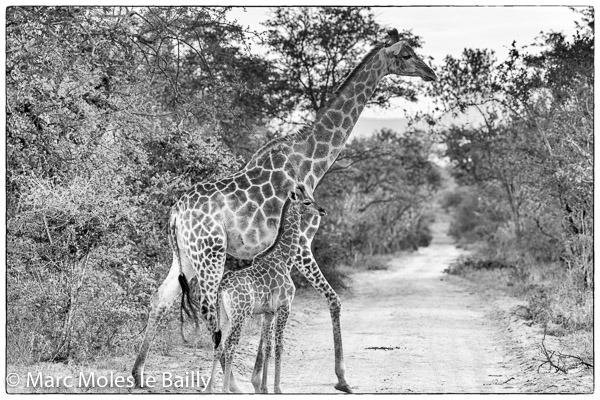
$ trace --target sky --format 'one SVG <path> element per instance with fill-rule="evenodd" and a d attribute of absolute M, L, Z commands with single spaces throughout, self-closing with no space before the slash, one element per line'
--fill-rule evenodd
<path fill-rule="evenodd" d="M 508 48 L 515 39 L 518 45 L 530 45 L 541 31 L 563 31 L 569 35 L 575 32 L 575 21 L 579 17 L 567 6 L 440 6 L 425 7 L 421 6 L 407 6 L 405 7 L 372 7 L 378 22 L 384 26 L 401 30 L 407 29 L 423 38 L 424 44 L 419 53 L 433 57 L 434 62 L 441 63 L 446 55 L 459 56 L 464 48 L 487 48 L 495 50 L 497 55 L 502 57 L 508 54 Z M 269 7 L 248 7 L 244 10 L 236 7 L 229 15 L 242 25 L 258 31 L 265 30 L 259 23 L 267 19 Z"/>
<path fill-rule="evenodd" d="M 448 54 L 458 59 L 465 48 L 485 48 L 494 50 L 498 59 L 503 60 L 508 54 L 508 50 L 514 40 L 518 47 L 532 44 L 541 32 L 561 31 L 570 36 L 575 33 L 576 27 L 574 21 L 579 20 L 579 15 L 566 6 L 436 6 L 372 7 L 378 22 L 385 27 L 410 30 L 423 39 L 423 47 L 417 51 L 422 55 L 432 57 L 432 63 L 440 65 Z M 236 8 L 228 15 L 238 20 L 241 25 L 260 32 L 265 29 L 259 24 L 268 17 L 269 7 L 247 7 L 245 11 L 241 8 Z M 392 118 L 398 116 L 398 110 L 385 111 L 366 109 L 361 116 L 371 118 Z M 418 104 L 409 104 L 405 102 L 396 106 L 410 111 L 422 107 Z"/>

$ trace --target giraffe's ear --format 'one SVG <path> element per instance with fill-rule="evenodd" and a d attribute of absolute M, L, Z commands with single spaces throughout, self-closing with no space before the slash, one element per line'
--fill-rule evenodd
<path fill-rule="evenodd" d="M 295 190 L 290 190 L 289 194 L 288 192 L 288 197 L 293 201 L 297 201 L 298 199 L 298 195 Z"/>
<path fill-rule="evenodd" d="M 385 48 L 385 54 L 388 56 L 393 57 L 398 55 L 402 51 L 403 47 L 404 46 L 402 42 L 399 42 Z"/>

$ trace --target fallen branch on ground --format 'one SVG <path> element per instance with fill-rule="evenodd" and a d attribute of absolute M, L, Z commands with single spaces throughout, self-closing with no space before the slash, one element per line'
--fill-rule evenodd
<path fill-rule="evenodd" d="M 580 357 L 566 354 L 562 354 L 561 352 L 549 350 L 545 347 L 544 341 L 546 337 L 546 333 L 544 330 L 544 336 L 541 343 L 538 347 L 543 356 L 545 356 L 545 360 L 541 360 L 542 362 L 538 367 L 538 374 L 540 370 L 544 365 L 549 364 L 549 370 L 555 369 L 555 372 L 560 372 L 567 374 L 569 369 L 582 365 L 589 369 L 589 368 L 593 368 L 593 364 L 587 362 Z M 578 363 L 575 365 L 568 365 L 565 359 L 569 359 L 568 358 L 576 360 Z"/>

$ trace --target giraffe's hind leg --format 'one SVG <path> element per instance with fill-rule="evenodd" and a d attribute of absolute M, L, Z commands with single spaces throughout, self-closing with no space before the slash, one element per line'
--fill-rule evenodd
<path fill-rule="evenodd" d="M 195 247 L 199 249 L 198 253 L 192 253 L 189 257 L 198 277 L 198 283 L 200 302 L 200 311 L 201 317 L 205 322 L 209 331 L 212 335 L 215 348 L 220 344 L 221 338 L 221 334 L 217 319 L 217 290 L 224 271 L 224 267 L 226 255 L 225 238 L 214 237 L 207 239 L 199 239 Z"/>
<path fill-rule="evenodd" d="M 195 271 L 198 278 L 197 284 L 200 301 L 201 318 L 205 321 L 208 329 L 212 336 L 215 349 L 221 344 L 222 338 L 222 333 L 219 326 L 217 316 L 217 290 L 223 274 L 226 256 L 226 237 L 224 231 L 217 227 L 211 230 L 211 235 L 197 239 L 194 248 L 199 249 L 198 252 L 190 252 L 188 256 Z M 230 372 L 229 380 L 230 384 L 230 388 L 232 392 L 242 392 L 232 372 Z M 224 356 L 220 359 L 222 367 L 226 366 Z"/>
<path fill-rule="evenodd" d="M 135 386 L 138 388 L 143 385 L 143 375 L 144 367 L 152 342 L 157 331 L 158 325 L 163 316 L 179 293 L 181 292 L 179 280 L 179 276 L 182 270 L 180 267 L 177 257 L 174 257 L 172 266 L 166 278 L 153 296 L 151 302 L 151 307 L 142 344 L 132 370 Z M 187 268 L 183 268 L 183 272 L 189 279 L 193 274 L 193 270 Z"/>
<path fill-rule="evenodd" d="M 220 327 L 223 331 L 223 339 L 219 345 L 214 351 L 213 365 L 210 378 L 206 385 L 204 392 L 209 393 L 213 393 L 214 380 L 216 373 L 217 362 L 219 362 L 223 372 L 226 368 L 225 361 L 225 347 L 227 340 L 231 333 L 231 326 L 229 318 L 226 314 L 222 304 L 218 304 L 221 309 L 220 322 L 219 320 Z M 232 393 L 242 393 L 234 377 L 233 371 L 230 371 L 230 388 Z"/>
<path fill-rule="evenodd" d="M 353 392 L 345 377 L 345 366 L 343 354 L 341 331 L 341 323 L 340 319 L 341 303 L 339 297 L 324 277 L 317 263 L 316 262 L 308 244 L 300 247 L 296 267 L 309 282 L 313 288 L 327 299 L 331 316 L 333 331 L 335 362 L 335 371 L 338 381 L 335 387 L 338 390 L 349 393 Z"/>

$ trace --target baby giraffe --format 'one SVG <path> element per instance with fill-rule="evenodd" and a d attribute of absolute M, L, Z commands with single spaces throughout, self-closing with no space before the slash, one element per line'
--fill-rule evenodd
<path fill-rule="evenodd" d="M 224 392 L 228 393 L 230 389 L 231 365 L 244 323 L 253 314 L 263 314 L 263 325 L 261 339 L 263 353 L 257 357 L 262 365 L 262 380 L 259 387 L 256 379 L 252 380 L 257 392 L 267 393 L 267 374 L 269 358 L 271 353 L 271 340 L 273 332 L 273 319 L 275 319 L 275 368 L 274 391 L 280 394 L 281 355 L 283 347 L 283 337 L 295 292 L 295 287 L 289 275 L 297 254 L 300 220 L 303 213 L 323 216 L 327 213 L 307 194 L 302 186 L 298 185 L 295 190 L 290 191 L 283 207 L 281 220 L 276 239 L 270 247 L 255 256 L 251 267 L 236 271 L 229 271 L 224 274 L 218 290 L 218 298 L 219 310 L 218 315 L 219 325 L 224 334 L 223 340 L 215 350 L 211 378 L 205 391 L 211 392 L 218 363 L 223 359 Z"/>

